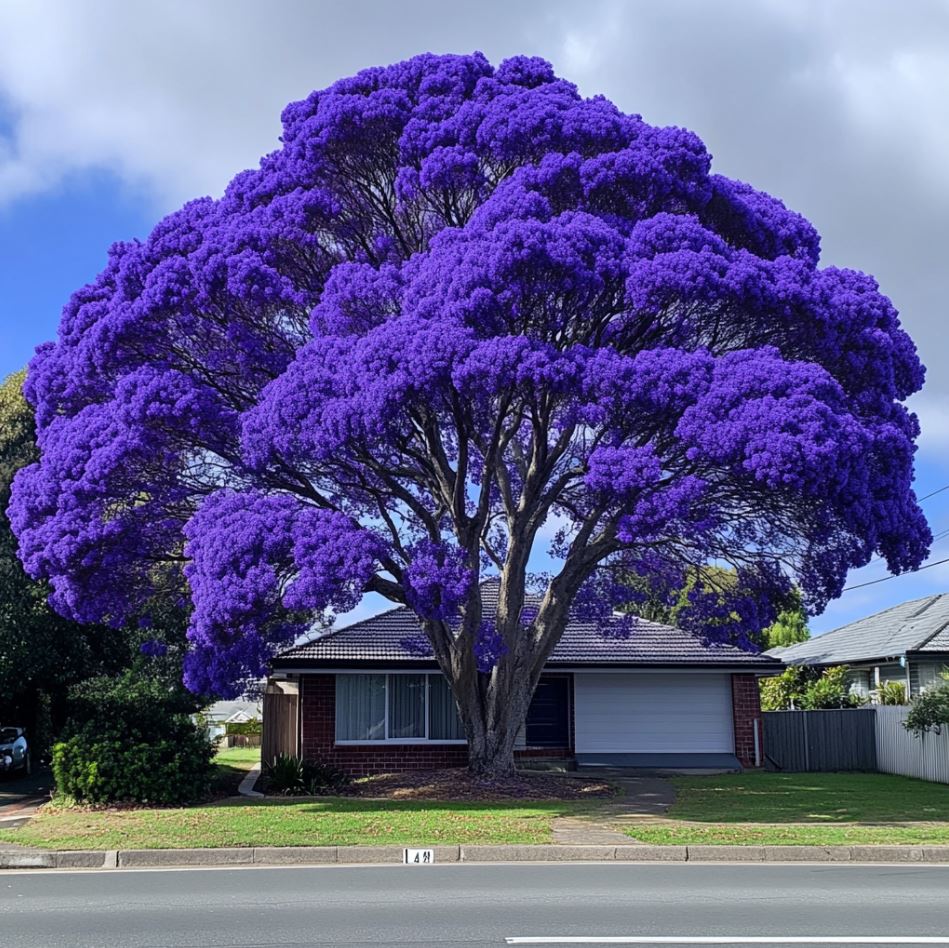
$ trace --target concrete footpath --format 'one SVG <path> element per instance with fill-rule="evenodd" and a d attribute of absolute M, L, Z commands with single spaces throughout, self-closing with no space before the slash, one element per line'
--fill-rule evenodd
<path fill-rule="evenodd" d="M 949 846 L 896 846 L 874 845 L 835 846 L 774 846 L 530 845 L 432 846 L 434 863 L 591 862 L 802 863 L 949 864 Z M 403 863 L 405 850 L 399 846 L 334 846 L 326 847 L 244 847 L 205 849 L 98 850 L 52 851 L 18 848 L 0 849 L 0 869 L 117 869 L 170 867 L 202 867 L 306 865 L 359 865 Z"/>

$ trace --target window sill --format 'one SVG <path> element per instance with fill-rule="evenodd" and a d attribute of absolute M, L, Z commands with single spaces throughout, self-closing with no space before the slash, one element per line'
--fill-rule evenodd
<path fill-rule="evenodd" d="M 420 739 L 387 739 L 383 740 L 334 740 L 334 746 L 384 747 L 389 746 L 463 746 L 467 744 L 467 740 L 442 740 Z"/>

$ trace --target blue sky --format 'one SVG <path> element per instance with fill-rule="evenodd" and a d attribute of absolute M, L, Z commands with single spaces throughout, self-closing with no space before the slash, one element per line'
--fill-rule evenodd
<path fill-rule="evenodd" d="M 76 287 L 96 276 L 113 241 L 145 236 L 157 220 L 189 197 L 219 193 L 231 176 L 276 145 L 281 106 L 366 65 L 391 61 L 425 50 L 484 50 L 494 61 L 520 51 L 543 55 L 587 94 L 601 92 L 655 123 L 685 125 L 700 133 L 715 157 L 715 168 L 777 194 L 814 221 L 823 236 L 824 260 L 873 272 L 897 305 L 930 370 L 926 390 L 912 402 L 923 423 L 916 479 L 920 496 L 949 484 L 949 336 L 944 329 L 949 287 L 949 62 L 949 6 L 942 0 L 920 0 L 907 8 L 880 0 L 848 5 L 808 0 L 707 4 L 694 0 L 638 5 L 596 0 L 582 6 L 565 0 L 518 6 L 490 0 L 447 8 L 428 0 L 397 4 L 285 1 L 278 17 L 246 0 L 125 4 L 14 0 L 0 8 L 0 371 L 5 375 L 27 363 L 35 345 L 54 336 L 61 306 Z M 901 601 L 949 589 L 949 563 L 848 592 L 811 623 L 817 633 Z M 934 533 L 949 529 L 949 489 L 923 502 Z M 882 562 L 851 574 L 851 586 L 886 577 Z M 931 562 L 949 557 L 949 534 L 933 546 Z"/>

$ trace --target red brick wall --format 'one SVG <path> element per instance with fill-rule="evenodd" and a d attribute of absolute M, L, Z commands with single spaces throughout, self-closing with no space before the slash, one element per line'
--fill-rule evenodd
<path fill-rule="evenodd" d="M 756 766 L 755 755 L 755 728 L 758 728 L 759 740 L 764 739 L 760 722 L 761 712 L 758 684 L 756 676 L 751 674 L 732 674 L 733 715 L 735 740 L 735 753 L 743 767 L 752 768 Z M 760 751 L 762 762 L 764 750 L 762 745 Z"/>
<path fill-rule="evenodd" d="M 467 765 L 467 746 L 458 744 L 356 745 L 335 745 L 335 676 L 331 674 L 302 676 L 300 684 L 301 726 L 301 756 L 306 759 L 316 759 L 330 763 L 353 776 L 407 770 L 424 770 Z M 541 748 L 518 751 L 516 756 L 531 757 L 572 757 L 572 749 Z"/>
<path fill-rule="evenodd" d="M 467 763 L 467 747 L 463 745 L 424 744 L 420 745 L 335 745 L 335 675 L 302 675 L 301 682 L 301 756 L 307 759 L 316 759 L 327 762 L 354 776 L 376 773 L 463 766 Z"/>

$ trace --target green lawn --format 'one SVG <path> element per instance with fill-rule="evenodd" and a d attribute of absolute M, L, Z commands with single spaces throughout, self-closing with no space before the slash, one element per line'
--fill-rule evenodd
<path fill-rule="evenodd" d="M 634 825 L 626 831 L 641 842 L 661 844 L 791 844 L 836 845 L 859 844 L 949 844 L 949 786 L 892 775 L 876 774 L 795 774 L 755 773 L 751 774 L 674 778 L 678 796 L 666 819 Z"/>
<path fill-rule="evenodd" d="M 216 795 L 236 794 L 239 784 L 248 771 L 260 761 L 260 748 L 224 748 L 217 753 L 214 759 L 216 770 L 213 785 L 213 790 Z"/>
<path fill-rule="evenodd" d="M 225 800 L 202 806 L 168 809 L 88 810 L 48 806 L 21 829 L 0 830 L 0 843 L 55 849 L 200 848 L 224 846 L 496 844 L 512 843 L 526 844 L 551 842 L 551 818 L 580 809 L 577 804 L 540 802 L 516 803 L 384 801 L 343 798 L 310 798 L 306 799 Z"/>

